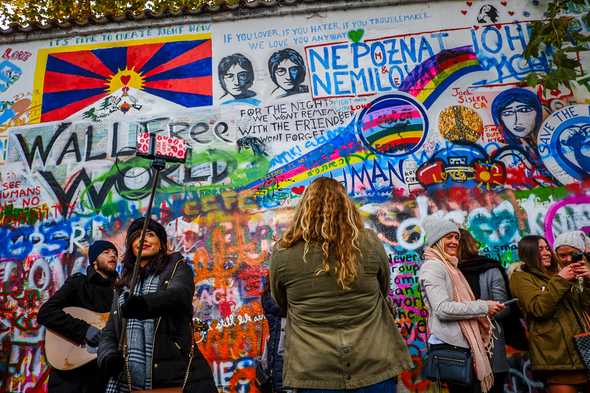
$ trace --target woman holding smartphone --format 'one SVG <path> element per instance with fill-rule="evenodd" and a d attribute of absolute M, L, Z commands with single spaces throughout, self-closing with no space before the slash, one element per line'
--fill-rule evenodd
<path fill-rule="evenodd" d="M 560 234 L 555 240 L 554 245 L 554 249 L 560 263 L 564 266 L 568 265 L 574 262 L 582 262 L 589 263 L 587 253 L 589 250 L 590 244 L 589 246 L 590 241 L 583 231 L 570 231 Z"/>
<path fill-rule="evenodd" d="M 499 262 L 484 256 L 479 255 L 479 242 L 466 230 L 460 228 L 460 258 L 458 267 L 465 277 L 476 299 L 497 301 L 506 305 L 509 298 L 508 281 Z M 511 309 L 507 307 L 491 318 L 493 333 L 493 354 L 491 363 L 494 375 L 494 384 L 489 392 L 503 393 L 505 380 L 508 374 L 509 366 L 506 354 L 506 343 L 502 321 L 509 316 Z"/>
<path fill-rule="evenodd" d="M 471 393 L 490 392 L 494 385 L 494 375 L 488 355 L 492 348 L 492 326 L 489 320 L 504 309 L 504 305 L 498 301 L 476 299 L 466 279 L 459 269 L 459 243 L 461 237 L 459 227 L 452 221 L 434 217 L 427 217 L 422 223 L 426 236 L 424 254 L 424 262 L 419 271 L 418 276 L 425 302 L 429 312 L 428 325 L 430 334 L 428 340 L 430 350 L 458 347 L 470 350 L 473 358 L 474 375 L 478 379 L 470 386 L 448 383 L 449 393 Z"/>
<path fill-rule="evenodd" d="M 520 270 L 513 273 L 510 280 L 510 289 L 518 299 L 528 325 L 529 333 L 530 356 L 533 371 L 547 383 L 549 393 L 575 393 L 580 390 L 590 392 L 586 368 L 575 346 L 573 336 L 589 329 L 584 316 L 585 312 L 590 306 L 590 269 L 583 263 L 573 263 L 561 268 L 545 237 L 531 235 L 523 237 L 518 245 L 519 256 L 523 263 Z M 574 287 L 579 278 L 582 278 L 583 291 L 576 291 Z"/>

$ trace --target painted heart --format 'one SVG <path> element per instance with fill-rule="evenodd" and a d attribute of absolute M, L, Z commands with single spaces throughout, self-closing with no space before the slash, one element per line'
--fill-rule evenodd
<path fill-rule="evenodd" d="M 120 79 L 123 84 L 126 85 L 128 84 L 131 78 L 131 76 L 129 75 L 123 75 L 119 77 L 121 78 Z"/>
<path fill-rule="evenodd" d="M 473 2 L 469 0 L 470 1 L 466 1 L 466 3 L 470 8 L 472 6 Z"/>
<path fill-rule="evenodd" d="M 477 25 L 476 25 L 472 27 L 475 29 L 473 30 L 477 30 L 481 27 Z"/>
<path fill-rule="evenodd" d="M 467 10 L 461 10 L 461 12 L 464 16 L 465 15 L 467 14 Z"/>
<path fill-rule="evenodd" d="M 348 36 L 350 40 L 354 43 L 356 43 L 360 42 L 364 34 L 364 29 L 359 29 L 355 30 L 352 30 L 348 32 Z"/>
<path fill-rule="evenodd" d="M 423 165 L 417 170 L 416 175 L 417 179 L 423 186 L 427 187 L 433 185 L 442 183 L 446 180 L 447 176 L 445 170 L 445 165 L 443 161 L 439 159 L 436 159 L 432 162 L 428 162 Z"/>
<path fill-rule="evenodd" d="M 506 1 L 501 1 L 500 4 L 504 5 L 502 6 L 507 6 L 508 2 Z"/>
<path fill-rule="evenodd" d="M 292 189 L 291 189 L 293 193 L 299 195 L 303 194 L 305 187 L 306 186 L 298 186 L 296 187 L 292 187 Z"/>
<path fill-rule="evenodd" d="M 508 11 L 508 13 L 511 17 L 512 16 L 514 15 L 514 11 Z"/>
<path fill-rule="evenodd" d="M 467 217 L 467 225 L 470 231 L 475 238 L 489 247 L 507 245 L 513 242 L 518 233 L 518 222 L 514 208 L 509 201 L 504 201 L 490 211 L 485 208 L 474 209 Z"/>

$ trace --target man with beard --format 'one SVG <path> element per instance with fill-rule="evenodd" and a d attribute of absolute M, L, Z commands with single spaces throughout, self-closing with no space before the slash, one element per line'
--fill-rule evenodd
<path fill-rule="evenodd" d="M 88 252 L 89 264 L 86 274 L 76 273 L 69 277 L 58 291 L 40 308 L 37 319 L 39 324 L 76 343 L 97 348 L 101 334 L 100 330 L 84 321 L 68 314 L 62 310 L 67 307 L 79 307 L 100 313 L 105 313 L 109 311 L 113 300 L 113 287 L 117 277 L 116 268 L 118 256 L 118 251 L 113 243 L 103 240 L 98 240 L 91 245 Z M 68 392 L 91 393 L 105 392 L 106 380 L 99 371 L 96 360 L 87 364 L 75 369 L 67 371 L 52 369 L 50 375 L 48 385 L 48 393 L 63 393 Z"/>

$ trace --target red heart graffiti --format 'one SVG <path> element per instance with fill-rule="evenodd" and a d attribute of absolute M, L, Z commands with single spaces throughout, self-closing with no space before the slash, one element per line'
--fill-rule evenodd
<path fill-rule="evenodd" d="M 467 14 L 467 10 L 461 10 L 461 12 L 464 16 L 465 15 Z"/>
<path fill-rule="evenodd" d="M 514 12 L 512 11 L 508 11 L 508 14 L 511 16 L 515 15 L 514 14 Z"/>
<path fill-rule="evenodd" d="M 121 78 L 120 79 L 123 84 L 126 85 L 128 84 L 131 78 L 131 76 L 129 75 L 123 75 L 119 77 Z"/>
<path fill-rule="evenodd" d="M 467 3 L 466 4 L 470 7 L 472 6 L 473 2 L 469 0 L 465 2 Z"/>
<path fill-rule="evenodd" d="M 508 2 L 507 1 L 503 1 L 499 2 L 504 6 L 508 6 L 507 5 Z"/>
<path fill-rule="evenodd" d="M 416 175 L 419 182 L 424 186 L 429 186 L 434 184 L 438 184 L 442 183 L 446 180 L 447 176 L 444 163 L 441 159 L 437 159 L 432 162 L 424 164 L 417 170 Z"/>
<path fill-rule="evenodd" d="M 291 189 L 294 194 L 301 195 L 304 191 L 305 187 L 303 186 L 298 186 L 296 187 L 292 187 L 292 189 Z"/>
<path fill-rule="evenodd" d="M 475 28 L 473 29 L 477 30 L 481 27 L 476 25 L 472 27 Z"/>

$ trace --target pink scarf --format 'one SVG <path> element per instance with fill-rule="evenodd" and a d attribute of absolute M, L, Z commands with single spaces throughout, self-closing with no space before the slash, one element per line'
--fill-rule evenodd
<path fill-rule="evenodd" d="M 481 384 L 482 393 L 487 393 L 493 385 L 494 381 L 494 377 L 489 358 L 493 346 L 492 335 L 492 326 L 488 317 L 477 317 L 475 318 L 459 320 L 458 322 L 462 332 L 469 345 L 473 358 L 476 375 Z M 435 244 L 433 247 L 424 249 L 424 258 L 428 260 L 435 260 L 441 262 L 445 267 L 451 279 L 453 286 L 453 300 L 459 302 L 466 302 L 476 300 L 470 287 L 463 275 L 457 267 L 458 259 L 445 253 L 440 244 Z"/>

